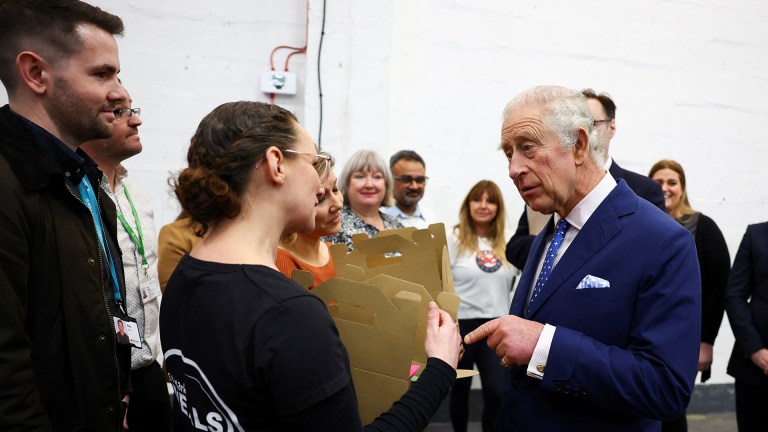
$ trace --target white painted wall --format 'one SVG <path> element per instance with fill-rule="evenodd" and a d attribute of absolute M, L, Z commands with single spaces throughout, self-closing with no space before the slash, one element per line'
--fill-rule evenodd
<path fill-rule="evenodd" d="M 533 85 L 554 84 L 607 91 L 616 99 L 618 132 L 611 153 L 622 166 L 644 174 L 657 159 L 675 158 L 686 168 L 692 204 L 720 224 L 733 257 L 747 224 L 768 219 L 763 125 L 768 97 L 768 26 L 768 3 L 755 0 L 653 0 L 632 3 L 601 0 L 535 2 L 434 0 L 335 0 L 328 3 L 322 62 L 324 102 L 323 148 L 337 155 L 340 170 L 346 157 L 359 148 L 374 148 L 387 158 L 397 149 L 412 148 L 425 157 L 430 178 L 424 202 L 450 226 L 456 222 L 459 203 L 477 179 L 493 179 L 503 188 L 513 228 L 523 204 L 507 175 L 505 160 L 497 149 L 503 104 L 518 92 Z M 270 49 L 281 44 L 302 46 L 305 39 L 305 1 L 293 0 L 191 2 L 176 0 L 152 2 L 97 0 L 95 4 L 123 17 L 128 31 L 120 42 L 123 81 L 142 111 L 144 152 L 126 163 L 135 180 L 143 185 L 155 208 L 158 226 L 173 220 L 178 208 L 166 184 L 169 175 L 183 167 L 188 140 L 200 119 L 219 103 L 236 100 L 269 100 L 259 89 L 260 75 L 268 68 Z M 313 0 L 310 6 L 309 53 L 292 57 L 290 69 L 299 73 L 299 95 L 277 98 L 276 102 L 295 112 L 313 136 L 317 136 L 318 110 L 316 64 L 322 2 Z M 726 319 L 715 348 L 713 382 L 729 382 L 725 368 L 733 341 Z M 279 53 L 276 64 L 283 65 L 285 53 Z M 7 100 L 0 90 L 0 103 Z"/>

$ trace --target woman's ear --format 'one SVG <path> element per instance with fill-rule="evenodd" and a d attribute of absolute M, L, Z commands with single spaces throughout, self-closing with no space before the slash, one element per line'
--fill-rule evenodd
<path fill-rule="evenodd" d="M 285 165 L 286 159 L 282 152 L 277 147 L 273 146 L 267 149 L 265 156 L 261 163 L 264 166 L 267 179 L 277 184 L 282 185 L 285 181 Z"/>

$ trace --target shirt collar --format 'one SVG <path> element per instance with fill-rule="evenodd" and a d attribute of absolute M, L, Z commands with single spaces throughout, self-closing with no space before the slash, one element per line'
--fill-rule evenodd
<path fill-rule="evenodd" d="M 42 151 L 50 155 L 54 162 L 62 171 L 65 177 L 72 181 L 75 184 L 79 184 L 86 172 L 87 168 L 96 167 L 95 162 L 84 152 L 79 148 L 75 152 L 59 139 L 43 128 L 22 116 L 18 114 L 14 113 L 23 121 L 31 135 Z"/>
<path fill-rule="evenodd" d="M 615 180 L 607 170 L 604 176 L 592 191 L 583 198 L 572 210 L 565 218 L 571 225 L 579 230 L 581 230 L 588 220 L 617 184 Z M 559 215 L 555 214 L 555 225 L 560 219 Z"/>
<path fill-rule="evenodd" d="M 424 218 L 420 207 L 418 203 L 413 214 L 409 215 L 405 213 L 396 205 L 391 206 L 391 211 L 386 213 L 392 216 L 403 219 L 407 219 L 414 218 L 424 219 Z"/>

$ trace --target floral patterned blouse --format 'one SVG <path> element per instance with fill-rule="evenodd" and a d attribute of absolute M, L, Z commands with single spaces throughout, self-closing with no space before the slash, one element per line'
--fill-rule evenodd
<path fill-rule="evenodd" d="M 341 211 L 341 231 L 333 236 L 322 237 L 322 241 L 334 243 L 346 243 L 350 251 L 353 249 L 352 240 L 352 235 L 359 233 L 366 233 L 371 238 L 376 236 L 380 231 L 375 227 L 362 220 L 349 206 L 345 205 Z M 396 218 L 383 213 L 379 212 L 386 230 L 404 227 Z"/>

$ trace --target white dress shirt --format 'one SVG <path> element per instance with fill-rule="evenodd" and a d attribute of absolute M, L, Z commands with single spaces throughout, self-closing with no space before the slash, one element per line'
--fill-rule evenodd
<path fill-rule="evenodd" d="M 594 189 L 576 205 L 565 218 L 571 226 L 566 232 L 563 242 L 557 252 L 553 266 L 555 267 L 586 223 L 599 206 L 616 186 L 616 181 L 608 171 Z M 546 324 L 540 336 L 527 369 L 527 375 L 542 380 L 550 348 L 556 330 L 555 326 Z M 554 232 L 545 238 L 544 252 L 539 259 L 534 278 L 529 289 L 528 302 L 534 288 L 543 264 L 548 246 L 554 238 Z M 555 225 L 561 219 L 559 215 L 555 214 Z"/>

